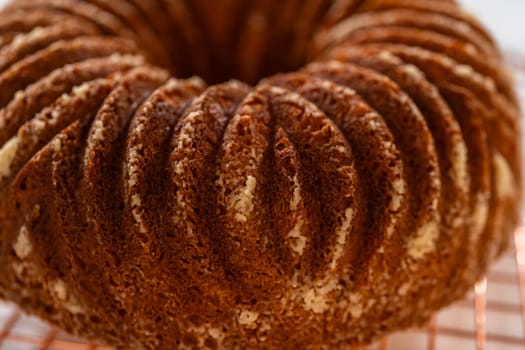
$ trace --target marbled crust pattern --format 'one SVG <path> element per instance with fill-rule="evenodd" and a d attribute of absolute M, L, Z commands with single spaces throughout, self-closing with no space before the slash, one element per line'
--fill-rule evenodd
<path fill-rule="evenodd" d="M 136 349 L 344 349 L 371 342 L 387 333 L 426 322 L 433 312 L 462 297 L 507 246 L 518 217 L 522 186 L 519 108 L 510 75 L 492 38 L 474 17 L 449 0 L 262 0 L 257 2 L 182 0 L 16 0 L 0 12 L 0 296 L 68 331 L 103 344 Z"/>

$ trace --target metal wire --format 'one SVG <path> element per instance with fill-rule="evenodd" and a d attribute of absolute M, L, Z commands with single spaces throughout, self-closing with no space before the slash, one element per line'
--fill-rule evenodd
<path fill-rule="evenodd" d="M 448 350 L 452 349 L 505 350 L 525 349 L 525 224 L 515 231 L 512 249 L 501 259 L 507 262 L 489 272 L 486 277 L 475 285 L 472 295 L 434 316 L 426 328 L 413 330 L 388 337 L 369 347 L 352 347 L 357 350 Z M 110 350 L 110 349 L 87 344 L 81 340 L 75 339 L 52 327 L 46 325 L 35 319 L 22 314 L 14 305 L 0 302 L 0 350 Z M 525 59 L 517 54 L 509 54 L 508 58 L 513 67 L 519 72 L 517 85 L 525 102 Z M 488 292 L 493 288 L 500 291 L 493 298 Z M 470 326 L 468 321 L 470 316 L 464 317 L 470 313 L 472 317 Z M 513 290 L 517 293 L 506 292 Z"/>

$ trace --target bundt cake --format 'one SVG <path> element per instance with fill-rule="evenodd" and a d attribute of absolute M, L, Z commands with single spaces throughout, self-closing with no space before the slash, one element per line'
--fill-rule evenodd
<path fill-rule="evenodd" d="M 434 311 L 462 297 L 506 247 L 516 223 L 522 194 L 519 107 L 510 76 L 494 41 L 480 23 L 451 0 L 110 0 L 15 0 L 0 11 L 0 296 L 76 335 L 123 349 L 340 349 L 371 342 L 392 331 L 425 323 Z"/>

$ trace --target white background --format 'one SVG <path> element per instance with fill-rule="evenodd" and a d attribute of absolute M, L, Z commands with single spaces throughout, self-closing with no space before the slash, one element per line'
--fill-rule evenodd
<path fill-rule="evenodd" d="M 525 53 L 525 37 L 523 28 L 525 27 L 525 0 L 460 0 L 466 8 L 480 17 L 483 23 L 487 25 L 490 29 L 503 49 L 510 49 L 519 51 Z"/>
<path fill-rule="evenodd" d="M 511 49 L 518 50 L 525 53 L 525 37 L 523 28 L 525 27 L 525 0 L 460 0 L 471 12 L 476 13 L 494 34 L 503 49 Z M 0 5 L 6 3 L 6 0 L 0 0 Z"/>

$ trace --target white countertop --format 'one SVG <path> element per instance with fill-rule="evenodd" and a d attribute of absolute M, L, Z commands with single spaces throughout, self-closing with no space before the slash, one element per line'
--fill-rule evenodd
<path fill-rule="evenodd" d="M 476 14 L 481 20 L 491 31 L 499 43 L 502 49 L 518 51 L 525 53 L 525 39 L 523 35 L 523 29 L 525 26 L 525 0 L 507 0 L 503 1 L 491 0 L 460 0 L 469 11 Z"/>

